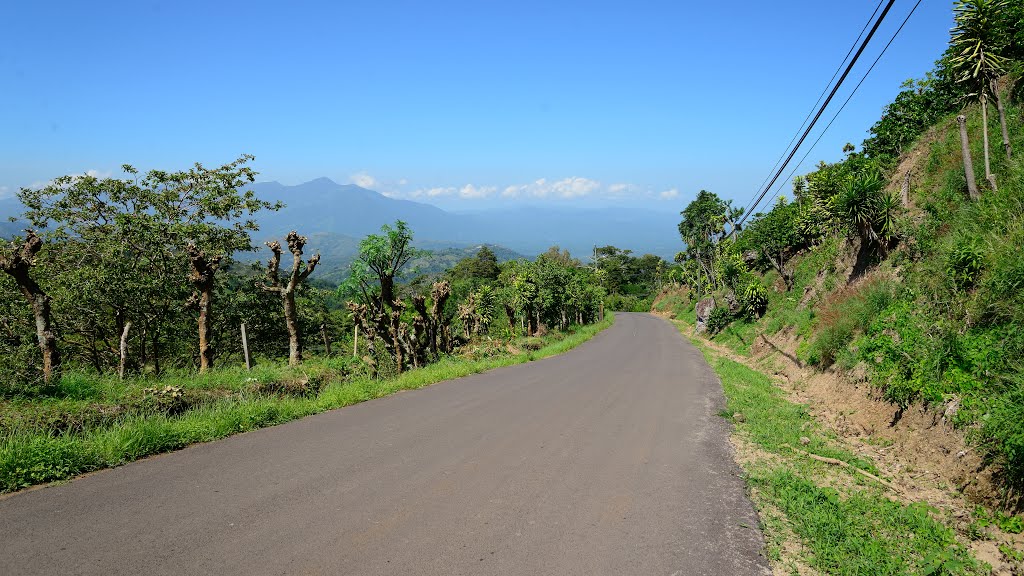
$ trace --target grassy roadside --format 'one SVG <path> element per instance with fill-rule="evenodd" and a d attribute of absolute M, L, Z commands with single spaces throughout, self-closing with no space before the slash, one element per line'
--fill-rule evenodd
<path fill-rule="evenodd" d="M 503 348 L 480 357 L 471 352 L 465 357 L 448 357 L 426 367 L 409 371 L 397 377 L 378 379 L 363 376 L 345 379 L 342 372 L 331 370 L 329 365 L 311 363 L 302 383 L 306 386 L 310 380 L 323 380 L 316 388 L 302 387 L 299 394 L 280 393 L 289 384 L 273 366 L 252 373 L 235 370 L 219 371 L 187 381 L 181 378 L 157 382 L 159 388 L 148 388 L 147 397 L 151 402 L 172 406 L 183 396 L 218 389 L 225 393 L 179 413 L 172 410 L 143 412 L 133 409 L 108 420 L 89 421 L 57 431 L 52 428 L 21 424 L 3 428 L 0 438 L 0 492 L 10 492 L 38 484 L 67 479 L 86 472 L 116 466 L 151 455 L 222 438 L 234 434 L 274 425 L 317 413 L 455 378 L 556 355 L 570 350 L 613 324 L 614 316 L 610 313 L 603 322 L 579 328 L 568 334 L 554 333 L 517 344 L 535 349 L 517 352 Z M 65 398 L 55 403 L 59 406 L 75 403 L 74 399 Z M 102 390 L 109 395 L 125 395 L 124 390 Z M 103 388 L 105 384 L 85 383 L 94 388 Z M 72 379 L 69 385 L 73 389 L 79 380 Z"/>
<path fill-rule="evenodd" d="M 722 356 L 693 339 L 721 379 L 728 405 L 724 415 L 735 423 L 734 441 L 752 498 L 761 515 L 766 541 L 766 553 L 777 573 L 970 575 L 988 573 L 989 568 L 975 560 L 950 526 L 952 521 L 935 509 L 920 503 L 905 504 L 897 499 L 889 486 L 857 471 L 879 476 L 873 463 L 842 448 L 835 438 L 817 424 L 805 406 L 790 402 L 768 376 Z M 845 462 L 849 467 L 814 460 L 809 454 Z"/>

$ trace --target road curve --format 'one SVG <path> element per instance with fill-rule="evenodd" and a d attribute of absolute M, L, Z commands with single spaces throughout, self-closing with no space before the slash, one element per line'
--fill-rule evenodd
<path fill-rule="evenodd" d="M 149 459 L 59 485 L 0 498 L 0 575 L 112 574 L 591 575 L 767 574 L 757 518 L 730 453 L 728 424 L 716 415 L 723 401 L 718 381 L 699 353 L 668 322 L 646 314 L 618 314 L 615 325 L 568 354 L 434 385 Z"/>

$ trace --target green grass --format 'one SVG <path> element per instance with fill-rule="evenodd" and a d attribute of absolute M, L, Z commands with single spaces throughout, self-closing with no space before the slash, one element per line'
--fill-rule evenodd
<path fill-rule="evenodd" d="M 0 440 L 0 491 L 13 491 L 36 484 L 62 480 L 93 470 L 121 465 L 143 457 L 268 426 L 430 384 L 560 354 L 584 342 L 615 322 L 611 313 L 603 322 L 577 329 L 567 334 L 551 333 L 534 343 L 539 348 L 516 354 L 492 354 L 482 358 L 446 357 L 437 362 L 392 378 L 377 379 L 365 376 L 343 379 L 341 366 L 346 360 L 319 360 L 297 369 L 266 365 L 252 372 L 234 369 L 217 370 L 201 376 L 171 375 L 156 382 L 143 380 L 118 385 L 114 380 L 77 375 L 65 380 L 72 397 L 43 400 L 43 411 L 24 398 L 6 407 L 8 418 L 19 409 L 37 415 L 42 412 L 76 414 L 90 401 L 137 398 L 137 390 L 145 386 L 176 386 L 191 391 L 217 389 L 227 393 L 195 405 L 180 414 L 146 411 L 137 406 L 109 420 L 87 421 L 78 428 L 48 429 L 30 419 L 4 428 Z M 319 391 L 295 396 L 280 396 L 250 393 L 255 383 L 300 377 L 308 381 L 331 377 Z"/>
<path fill-rule="evenodd" d="M 746 478 L 762 517 L 769 558 L 779 563 L 787 532 L 797 535 L 804 551 L 803 561 L 824 574 L 874 575 L 885 574 L 984 574 L 984 570 L 956 538 L 954 531 L 941 521 L 938 512 L 921 503 L 905 504 L 890 499 L 881 486 L 847 469 L 814 461 L 790 449 L 794 446 L 817 455 L 836 458 L 878 475 L 878 469 L 870 462 L 836 446 L 833 436 L 823 431 L 803 405 L 791 403 L 766 375 L 715 354 L 695 340 L 720 378 L 728 403 L 723 416 L 744 415 L 734 421 L 738 435 L 758 449 L 762 456 L 745 465 Z"/>

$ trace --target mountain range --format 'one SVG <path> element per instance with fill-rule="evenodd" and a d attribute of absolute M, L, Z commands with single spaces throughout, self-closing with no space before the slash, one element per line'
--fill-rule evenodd
<path fill-rule="evenodd" d="M 519 206 L 470 212 L 449 212 L 429 204 L 393 198 L 352 184 L 341 185 L 325 177 L 289 187 L 277 182 L 255 183 L 250 188 L 263 200 L 284 202 L 286 206 L 277 212 L 265 211 L 254 216 L 261 228 L 254 238 L 258 246 L 273 238 L 281 238 L 293 229 L 309 237 L 309 248 L 322 253 L 322 269 L 325 276 L 337 277 L 357 253 L 359 238 L 379 232 L 382 225 L 401 219 L 409 224 L 418 247 L 438 251 L 449 249 L 447 257 L 469 251 L 485 243 L 494 247 L 502 259 L 536 255 L 554 245 L 567 249 L 576 257 L 586 261 L 594 246 L 612 245 L 633 250 L 636 254 L 651 253 L 670 259 L 682 247 L 676 229 L 678 215 L 628 207 Z M 20 215 L 21 207 L 15 198 L 0 199 L 0 238 L 19 232 L 23 225 L 8 222 L 8 217 Z"/>
<path fill-rule="evenodd" d="M 381 226 L 402 219 L 410 225 L 417 240 L 446 243 L 454 245 L 487 243 L 501 245 L 527 255 L 538 254 L 553 245 L 558 245 L 585 259 L 594 247 L 611 244 L 640 253 L 652 253 L 669 259 L 682 247 L 677 232 L 679 215 L 629 207 L 582 208 L 561 206 L 520 206 L 471 212 L 449 212 L 429 204 L 391 198 L 355 185 L 340 185 L 324 177 L 298 185 L 286 186 L 276 182 L 257 183 L 251 187 L 262 200 L 282 200 L 287 206 L 280 211 L 261 214 L 257 218 L 263 231 L 278 235 L 294 228 L 307 234 L 325 233 L 342 234 L 358 238 L 379 231 Z"/>

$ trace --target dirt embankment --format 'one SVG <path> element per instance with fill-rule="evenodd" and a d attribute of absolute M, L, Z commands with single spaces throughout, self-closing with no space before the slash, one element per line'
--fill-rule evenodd
<path fill-rule="evenodd" d="M 937 509 L 944 516 L 951 519 L 954 527 L 970 544 L 975 556 L 993 566 L 993 574 L 1017 574 L 1019 567 L 1009 564 L 999 549 L 999 544 L 1007 544 L 1019 550 L 1024 548 L 1024 539 L 1020 535 L 1006 534 L 991 525 L 985 538 L 979 539 L 972 532 L 973 512 L 978 503 L 998 508 L 1000 491 L 993 477 L 993 470 L 983 465 L 981 457 L 966 440 L 964 431 L 953 427 L 947 407 L 913 406 L 903 411 L 883 399 L 864 373 L 842 373 L 834 369 L 819 371 L 803 365 L 795 353 L 800 340 L 787 330 L 770 337 L 759 335 L 751 346 L 751 356 L 740 355 L 717 343 L 705 340 L 706 344 L 720 354 L 774 377 L 778 386 L 795 402 L 806 405 L 813 416 L 835 435 L 840 442 L 856 454 L 871 459 L 886 478 L 899 488 L 905 502 L 923 502 Z"/>

